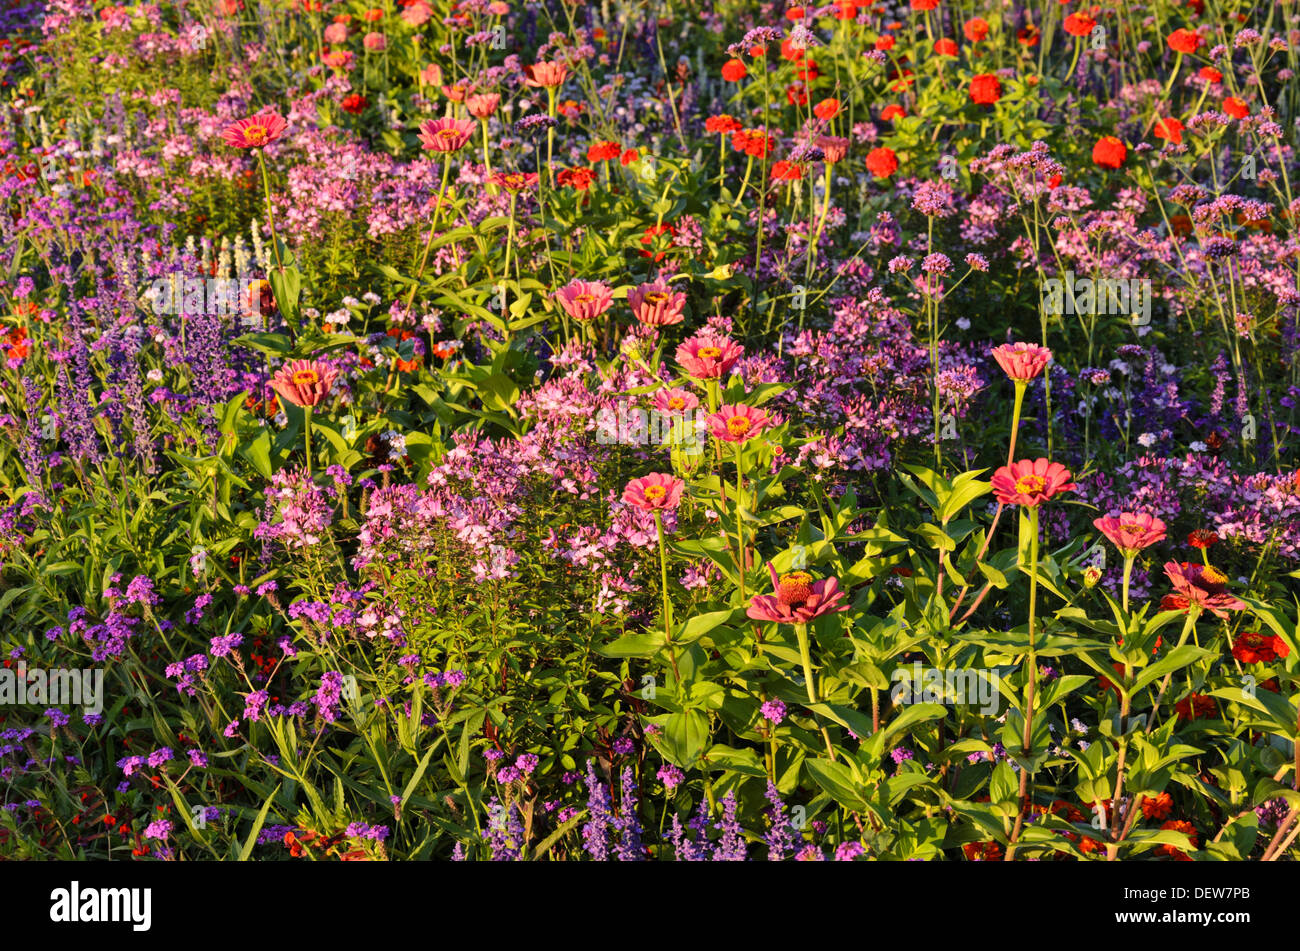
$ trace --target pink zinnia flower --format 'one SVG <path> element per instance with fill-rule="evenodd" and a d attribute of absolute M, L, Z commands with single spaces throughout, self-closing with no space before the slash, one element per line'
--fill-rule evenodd
<path fill-rule="evenodd" d="M 1077 489 L 1076 485 L 1071 482 L 1071 473 L 1061 464 L 1041 458 L 1035 461 L 1021 460 L 997 470 L 991 480 L 995 495 L 1001 504 L 1034 507 L 1062 492 Z"/>
<path fill-rule="evenodd" d="M 441 153 L 455 152 L 466 145 L 477 127 L 473 121 L 468 119 L 441 118 L 423 122 L 419 128 L 419 139 L 425 149 Z"/>
<path fill-rule="evenodd" d="M 363 39 L 363 48 L 369 51 L 382 51 L 386 49 L 387 45 L 387 40 L 384 34 L 377 32 L 370 32 L 365 35 Z"/>
<path fill-rule="evenodd" d="M 274 375 L 270 381 L 270 386 L 280 397 L 301 407 L 315 406 L 321 402 L 329 392 L 337 376 L 337 369 L 316 361 L 298 360 L 282 366 Z"/>
<path fill-rule="evenodd" d="M 637 286 L 628 292 L 628 302 L 637 320 L 648 326 L 666 326 L 680 323 L 683 319 L 683 311 L 686 301 L 686 294 L 673 291 L 667 283 L 657 281 Z"/>
<path fill-rule="evenodd" d="M 509 173 L 495 172 L 490 179 L 491 183 L 508 191 L 517 192 L 527 188 L 535 187 L 539 181 L 538 173 L 511 172 Z"/>
<path fill-rule="evenodd" d="M 1121 512 L 1118 517 L 1096 518 L 1092 524 L 1128 558 L 1141 550 L 1162 541 L 1166 536 L 1166 525 L 1162 520 L 1145 513 Z"/>
<path fill-rule="evenodd" d="M 672 414 L 683 413 L 699 407 L 699 399 L 685 389 L 677 388 L 664 388 L 656 391 L 652 397 L 652 406 L 662 414 Z"/>
<path fill-rule="evenodd" d="M 568 315 L 575 320 L 583 322 L 592 320 L 604 313 L 611 306 L 613 298 L 612 289 L 603 283 L 577 280 L 556 291 L 555 297 Z"/>
<path fill-rule="evenodd" d="M 340 23 L 332 23 L 324 29 L 324 39 L 327 43 L 334 44 L 339 44 L 346 41 L 348 34 L 348 30 L 346 24 Z"/>
<path fill-rule="evenodd" d="M 1001 367 L 1012 380 L 1027 381 L 1036 377 L 1041 373 L 1053 357 L 1049 349 L 1036 344 L 1019 342 L 1012 344 L 1005 344 L 993 349 L 992 354 Z"/>
<path fill-rule="evenodd" d="M 227 144 L 236 148 L 261 148 L 278 140 L 288 125 L 287 121 L 275 112 L 266 112 L 238 120 L 223 130 L 222 135 Z"/>
<path fill-rule="evenodd" d="M 744 442 L 774 425 L 772 419 L 760 409 L 742 404 L 723 404 L 718 411 L 707 418 L 708 429 L 715 438 L 729 442 Z"/>
<path fill-rule="evenodd" d="M 1227 593 L 1227 577 L 1212 566 L 1171 561 L 1164 565 L 1164 570 L 1176 592 L 1188 603 L 1198 605 L 1221 618 L 1226 618 L 1228 610 L 1243 610 L 1248 606 L 1242 601 Z"/>
<path fill-rule="evenodd" d="M 676 509 L 680 503 L 685 483 L 680 479 L 669 474 L 652 473 L 646 476 L 630 481 L 623 492 L 622 501 L 637 508 L 647 511 Z"/>
<path fill-rule="evenodd" d="M 429 20 L 433 14 L 432 7 L 420 0 L 404 8 L 400 15 L 403 22 L 412 27 L 419 27 Z"/>
<path fill-rule="evenodd" d="M 496 93 L 482 93 L 468 96 L 465 100 L 467 111 L 473 116 L 480 119 L 486 119 L 495 113 L 500 103 L 500 95 Z"/>
<path fill-rule="evenodd" d="M 549 61 L 524 67 L 526 85 L 532 87 L 551 88 L 560 86 L 567 76 L 568 68 L 566 63 L 558 61 Z"/>
<path fill-rule="evenodd" d="M 847 138 L 831 136 L 821 136 L 816 139 L 816 144 L 823 152 L 823 159 L 826 164 L 835 164 L 842 160 L 846 157 L 850 143 Z"/>
<path fill-rule="evenodd" d="M 779 577 L 770 561 L 768 567 L 775 595 L 754 595 L 746 615 L 752 619 L 777 623 L 806 623 L 825 614 L 846 611 L 849 606 L 843 602 L 846 595 L 839 587 L 837 578 L 832 577 L 815 581 L 807 571 L 795 571 Z"/>
<path fill-rule="evenodd" d="M 728 373 L 744 353 L 744 347 L 727 338 L 711 334 L 700 334 L 684 341 L 676 350 L 676 360 L 689 375 L 696 379 L 707 379 L 720 378 Z"/>

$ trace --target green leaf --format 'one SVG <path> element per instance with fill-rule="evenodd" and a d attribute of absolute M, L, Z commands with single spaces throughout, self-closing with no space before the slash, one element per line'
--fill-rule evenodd
<path fill-rule="evenodd" d="M 240 861 L 248 860 L 257 842 L 257 838 L 263 826 L 275 796 L 279 791 L 281 784 L 277 784 L 276 788 L 267 798 L 258 815 L 252 828 L 241 849 L 239 856 Z"/>

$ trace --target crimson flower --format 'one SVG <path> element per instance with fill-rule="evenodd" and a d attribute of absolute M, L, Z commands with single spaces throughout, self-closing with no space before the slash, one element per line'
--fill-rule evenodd
<path fill-rule="evenodd" d="M 774 595 L 755 595 L 746 613 L 751 619 L 776 623 L 806 623 L 825 614 L 847 610 L 848 605 L 844 603 L 845 593 L 841 590 L 835 577 L 815 581 L 807 571 L 794 571 L 778 577 L 775 567 L 769 562 L 768 567 L 774 591 Z"/>

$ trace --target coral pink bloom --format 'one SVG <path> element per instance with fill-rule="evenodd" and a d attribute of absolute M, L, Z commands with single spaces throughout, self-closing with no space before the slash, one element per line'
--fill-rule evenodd
<path fill-rule="evenodd" d="M 1164 570 L 1175 590 L 1183 601 L 1200 606 L 1221 618 L 1226 618 L 1228 610 L 1243 610 L 1248 606 L 1242 601 L 1227 593 L 1227 577 L 1212 566 L 1171 561 L 1164 565 Z"/>
<path fill-rule="evenodd" d="M 464 100 L 467 110 L 474 118 L 486 119 L 495 113 L 500 103 L 500 95 L 496 93 L 482 93 L 469 96 Z"/>
<path fill-rule="evenodd" d="M 1035 344 L 1022 342 L 1013 344 L 1005 344 L 993 349 L 992 354 L 1001 367 L 1012 380 L 1027 381 L 1039 376 L 1053 356 L 1049 349 Z"/>
<path fill-rule="evenodd" d="M 628 302 L 637 320 L 648 326 L 665 326 L 680 323 L 683 319 L 683 311 L 686 301 L 686 294 L 673 291 L 667 283 L 657 281 L 641 285 L 629 291 Z"/>
<path fill-rule="evenodd" d="M 387 47 L 387 40 L 385 35 L 378 32 L 368 32 L 363 39 L 363 46 L 365 50 L 375 52 L 384 51 Z"/>
<path fill-rule="evenodd" d="M 315 406 L 322 401 L 329 392 L 337 375 L 337 369 L 315 361 L 299 360 L 282 366 L 271 379 L 270 384 L 272 388 L 280 397 L 301 407 Z"/>
<path fill-rule="evenodd" d="M 416 2 L 404 8 L 400 15 L 403 22 L 410 26 L 415 27 L 421 26 L 433 16 L 433 9 L 425 2 Z"/>
<path fill-rule="evenodd" d="M 478 126 L 471 120 L 465 119 L 441 118 L 423 122 L 419 128 L 419 139 L 423 145 L 424 149 L 442 153 L 454 152 L 465 146 Z"/>
<path fill-rule="evenodd" d="M 676 509 L 680 503 L 684 488 L 684 481 L 669 474 L 653 473 L 643 477 L 631 480 L 625 488 L 622 498 L 623 502 L 646 511 Z"/>
<path fill-rule="evenodd" d="M 324 38 L 327 43 L 334 44 L 339 44 L 345 42 L 347 38 L 348 32 L 346 24 L 340 23 L 332 23 L 324 29 Z"/>
<path fill-rule="evenodd" d="M 603 283 L 577 280 L 556 291 L 555 297 L 568 315 L 575 320 L 584 322 L 592 320 L 605 312 L 611 306 L 613 298 L 612 289 Z"/>
<path fill-rule="evenodd" d="M 821 136 L 816 139 L 815 145 L 823 151 L 823 159 L 826 164 L 834 164 L 846 158 L 850 142 L 847 138 L 832 136 Z"/>
<path fill-rule="evenodd" d="M 843 603 L 846 594 L 841 590 L 835 577 L 814 581 L 808 572 L 796 571 L 779 577 L 770 562 L 769 571 L 775 595 L 754 595 L 746 615 L 752 619 L 777 623 L 806 623 L 827 613 L 845 611 L 849 605 Z"/>
<path fill-rule="evenodd" d="M 427 85 L 441 85 L 441 80 L 442 74 L 441 67 L 437 64 L 429 64 L 420 71 L 419 76 L 420 82 Z"/>
<path fill-rule="evenodd" d="M 1161 541 L 1166 537 L 1166 525 L 1162 520 L 1145 513 L 1121 512 L 1118 517 L 1096 518 L 1092 524 L 1127 557 Z"/>
<path fill-rule="evenodd" d="M 686 390 L 678 388 L 664 388 L 656 391 L 652 397 L 652 404 L 655 410 L 663 414 L 672 414 L 683 413 L 699 407 L 699 399 Z"/>
<path fill-rule="evenodd" d="M 676 349 L 676 360 L 689 375 L 696 379 L 707 379 L 720 378 L 728 373 L 744 353 L 744 347 L 727 338 L 707 333 L 688 338 Z"/>
<path fill-rule="evenodd" d="M 526 85 L 531 87 L 552 88 L 560 86 L 567 76 L 568 68 L 566 63 L 558 61 L 549 61 L 524 67 Z"/>
<path fill-rule="evenodd" d="M 1061 464 L 1041 458 L 1035 461 L 1021 460 L 997 470 L 991 480 L 994 493 L 1001 504 L 1034 507 L 1062 492 L 1077 489 L 1076 485 L 1071 482 L 1071 473 Z"/>
<path fill-rule="evenodd" d="M 728 442 L 744 442 L 774 425 L 772 418 L 758 408 L 742 404 L 723 404 L 718 412 L 709 416 L 706 422 L 711 435 L 720 440 Z"/>
<path fill-rule="evenodd" d="M 236 148 L 261 148 L 278 140 L 287 127 L 287 121 L 281 116 L 273 112 L 266 112 L 239 120 L 223 130 L 222 135 L 227 144 Z"/>
<path fill-rule="evenodd" d="M 517 192 L 527 188 L 535 187 L 539 181 L 539 177 L 537 173 L 512 172 L 508 173 L 495 172 L 490 180 L 492 184 L 511 192 Z"/>

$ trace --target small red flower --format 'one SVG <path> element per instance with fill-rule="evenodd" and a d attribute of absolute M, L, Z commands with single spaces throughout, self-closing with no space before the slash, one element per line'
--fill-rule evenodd
<path fill-rule="evenodd" d="M 744 61 L 734 58 L 724 64 L 721 71 L 722 78 L 728 82 L 739 82 L 749 74 Z"/>
<path fill-rule="evenodd" d="M 368 100 L 364 96 L 354 93 L 345 97 L 340 104 L 342 109 L 349 114 L 357 115 L 364 111 L 368 104 Z"/>
<path fill-rule="evenodd" d="M 1241 119 L 1249 116 L 1250 112 L 1248 107 L 1244 101 L 1234 97 L 1228 97 L 1223 102 L 1223 108 L 1226 113 L 1235 118 Z"/>
<path fill-rule="evenodd" d="M 1267 635 L 1260 632 L 1250 632 L 1238 635 L 1233 644 L 1232 651 L 1234 658 L 1243 663 L 1270 663 L 1276 659 L 1288 656 L 1290 649 L 1286 642 L 1277 635 Z"/>
<path fill-rule="evenodd" d="M 974 104 L 993 104 L 1000 100 L 1002 89 L 998 78 L 994 73 L 976 75 L 970 80 L 969 97 Z"/>
<path fill-rule="evenodd" d="M 936 55 L 956 57 L 958 53 L 958 47 L 955 41 L 948 38 L 941 38 L 935 42 L 933 49 Z"/>
<path fill-rule="evenodd" d="M 1153 129 L 1154 136 L 1166 140 L 1173 144 L 1180 144 L 1182 140 L 1182 134 L 1184 126 L 1178 118 L 1168 117 L 1157 121 Z"/>
<path fill-rule="evenodd" d="M 903 107 L 897 104 L 891 104 L 883 109 L 880 116 L 882 121 L 892 121 L 898 118 L 906 117 L 906 113 Z"/>
<path fill-rule="evenodd" d="M 982 41 L 988 34 L 990 30 L 990 26 L 987 21 L 980 17 L 976 17 L 965 22 L 963 26 L 963 33 L 968 40 L 973 43 Z"/>
<path fill-rule="evenodd" d="M 1196 32 L 1184 28 L 1173 31 L 1166 40 L 1169 48 L 1179 53 L 1190 54 L 1195 53 L 1203 41 Z"/>
<path fill-rule="evenodd" d="M 1064 30 L 1071 35 L 1078 37 L 1089 35 L 1097 24 L 1096 20 L 1086 14 L 1080 13 L 1072 13 L 1064 20 Z"/>
<path fill-rule="evenodd" d="M 838 114 L 840 110 L 841 104 L 839 100 L 835 98 L 828 98 L 821 101 L 814 107 L 813 111 L 816 116 L 824 121 L 828 121 Z"/>
<path fill-rule="evenodd" d="M 1104 168 L 1118 169 L 1124 164 L 1127 154 L 1127 149 L 1125 143 L 1115 136 L 1102 136 L 1095 145 L 1092 152 L 1092 158 L 1095 164 Z"/>
<path fill-rule="evenodd" d="M 895 172 L 899 165 L 896 155 L 893 150 L 882 146 L 872 150 L 866 157 L 866 168 L 875 176 L 881 178 L 887 178 Z"/>

